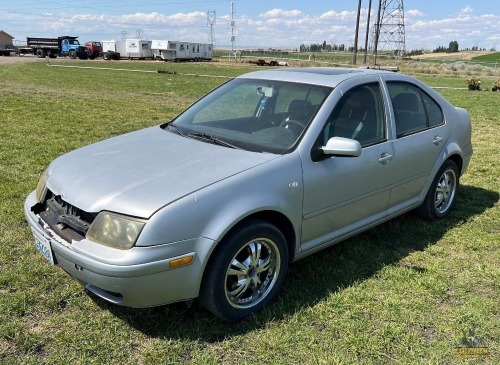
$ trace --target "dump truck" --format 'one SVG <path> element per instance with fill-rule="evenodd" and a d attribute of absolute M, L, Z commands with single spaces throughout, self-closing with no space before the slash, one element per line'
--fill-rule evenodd
<path fill-rule="evenodd" d="M 88 58 L 88 55 L 86 47 L 81 45 L 77 39 L 79 37 L 69 36 L 62 36 L 57 38 L 45 38 L 27 37 L 27 46 L 18 49 L 18 53 L 22 55 L 25 54 L 33 54 L 41 58 L 47 57 L 51 58 L 55 58 L 58 56 L 68 56 L 73 59 L 77 58 L 84 59 Z"/>

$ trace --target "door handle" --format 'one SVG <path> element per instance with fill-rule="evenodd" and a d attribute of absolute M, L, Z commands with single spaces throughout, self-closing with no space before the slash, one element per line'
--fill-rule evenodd
<path fill-rule="evenodd" d="M 393 158 L 393 155 L 389 154 L 384 152 L 378 160 L 381 163 L 385 165 L 386 164 Z"/>
<path fill-rule="evenodd" d="M 444 138 L 439 137 L 441 136 L 436 135 L 433 140 L 433 142 L 436 146 L 440 144 L 443 139 Z"/>

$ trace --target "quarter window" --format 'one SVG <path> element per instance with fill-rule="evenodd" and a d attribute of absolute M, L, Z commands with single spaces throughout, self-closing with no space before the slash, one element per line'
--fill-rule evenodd
<path fill-rule="evenodd" d="M 438 104 L 428 95 L 415 85 L 404 82 L 387 82 L 388 89 L 390 94 L 394 112 L 396 127 L 396 132 L 398 138 L 430 128 L 439 125 L 443 124 L 444 120 L 443 113 Z"/>

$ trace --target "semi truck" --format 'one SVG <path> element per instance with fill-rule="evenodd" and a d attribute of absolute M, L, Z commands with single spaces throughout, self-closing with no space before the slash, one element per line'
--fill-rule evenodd
<path fill-rule="evenodd" d="M 118 60 L 121 58 L 119 52 L 115 52 L 112 48 L 115 49 L 114 45 L 109 46 L 108 41 L 98 42 L 100 41 L 89 41 L 85 43 L 85 47 L 87 48 L 88 58 L 92 60 L 96 58 L 101 57 L 106 60 Z"/>
<path fill-rule="evenodd" d="M 18 54 L 33 54 L 41 58 L 47 57 L 51 58 L 55 58 L 58 56 L 68 56 L 73 59 L 77 58 L 84 59 L 88 58 L 88 55 L 86 47 L 81 45 L 77 39 L 79 37 L 67 36 L 62 36 L 57 38 L 45 38 L 27 37 L 27 46 L 18 49 Z"/>

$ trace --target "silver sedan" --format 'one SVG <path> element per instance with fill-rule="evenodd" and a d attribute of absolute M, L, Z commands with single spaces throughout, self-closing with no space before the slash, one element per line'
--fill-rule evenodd
<path fill-rule="evenodd" d="M 326 68 L 295 69 L 259 71 L 240 76 L 220 86 L 190 107 L 171 122 L 120 136 L 81 148 L 58 158 L 51 163 L 25 202 L 25 214 L 34 236 L 36 248 L 52 264 L 57 265 L 99 297 L 116 304 L 134 307 L 145 307 L 198 298 L 209 311 L 226 320 L 238 321 L 261 309 L 276 297 L 283 284 L 289 263 L 316 252 L 411 210 L 431 220 L 446 217 L 454 204 L 460 177 L 467 169 L 472 154 L 471 127 L 467 111 L 453 106 L 432 89 L 415 79 L 401 74 L 371 70 Z"/>

